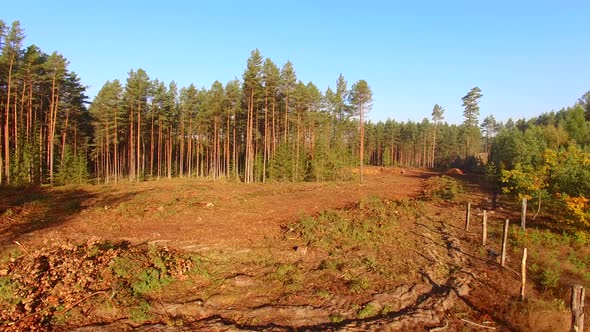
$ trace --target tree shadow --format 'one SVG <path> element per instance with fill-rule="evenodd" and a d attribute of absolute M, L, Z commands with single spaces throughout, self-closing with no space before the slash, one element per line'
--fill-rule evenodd
<path fill-rule="evenodd" d="M 63 226 L 72 218 L 91 206 L 111 206 L 129 200 L 139 192 L 110 195 L 98 197 L 96 193 L 77 188 L 69 189 L 58 189 L 46 187 L 25 187 L 5 190 L 0 191 L 0 252 L 12 245 L 17 241 L 24 239 L 31 234 L 37 231 Z"/>

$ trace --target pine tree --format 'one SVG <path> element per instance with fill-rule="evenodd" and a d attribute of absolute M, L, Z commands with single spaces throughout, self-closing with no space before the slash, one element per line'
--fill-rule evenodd
<path fill-rule="evenodd" d="M 36 128 L 40 126 L 37 115 L 43 103 L 43 99 L 39 98 L 42 93 L 44 85 L 43 83 L 44 71 L 43 65 L 47 58 L 45 54 L 36 46 L 29 46 L 24 53 L 19 75 L 22 81 L 21 117 L 21 132 L 19 141 L 22 142 L 22 150 L 17 144 L 16 149 L 16 155 L 20 160 L 20 165 L 23 171 L 21 183 L 41 183 L 39 167 L 40 169 L 41 161 L 37 156 L 35 149 L 40 140 L 35 134 Z M 23 154 L 21 159 L 19 151 Z"/>
<path fill-rule="evenodd" d="M 493 137 L 494 137 L 496 133 L 497 123 L 493 115 L 489 115 L 482 121 L 481 128 L 485 138 L 484 151 L 484 152 L 489 153 L 489 149 L 491 145 L 491 141 Z"/>
<path fill-rule="evenodd" d="M 177 135 L 175 131 L 178 126 L 179 105 L 178 102 L 178 89 L 175 81 L 171 81 L 168 86 L 168 90 L 166 94 L 166 98 L 165 109 L 167 121 L 166 125 L 166 152 L 167 178 L 172 178 L 174 174 L 178 173 L 175 161 L 178 159 L 174 158 L 175 143 Z"/>
<path fill-rule="evenodd" d="M 462 99 L 465 109 L 463 113 L 465 119 L 463 123 L 464 128 L 465 146 L 465 150 L 464 157 L 471 155 L 479 149 L 477 145 L 479 141 L 480 134 L 478 124 L 478 119 L 480 111 L 479 100 L 482 96 L 481 91 L 478 87 L 473 87 Z"/>
<path fill-rule="evenodd" d="M 360 80 L 353 85 L 351 89 L 350 98 L 351 103 L 355 108 L 356 112 L 359 116 L 359 129 L 360 137 L 359 141 L 360 147 L 360 182 L 363 183 L 363 175 L 364 153 L 364 118 L 365 112 L 369 110 L 372 106 L 372 92 L 368 84 L 365 80 Z"/>
<path fill-rule="evenodd" d="M 2 49 L 2 55 L 0 59 L 7 68 L 7 87 L 4 118 L 4 168 L 5 180 L 7 184 L 10 184 L 10 129 L 10 115 L 11 99 L 13 98 L 12 85 L 13 85 L 12 78 L 13 72 L 18 63 L 22 41 L 24 38 L 24 33 L 20 27 L 20 21 L 14 21 L 11 27 L 6 35 L 4 45 Z M 17 119 L 13 116 L 13 122 L 16 127 Z"/>
<path fill-rule="evenodd" d="M 344 119 L 348 119 L 352 114 L 352 110 L 346 103 L 349 97 L 349 92 L 347 88 L 347 82 L 344 78 L 342 74 L 340 74 L 336 82 L 336 91 L 333 97 L 334 111 L 339 121 L 341 121 Z"/>
<path fill-rule="evenodd" d="M 212 119 L 213 131 L 211 146 L 211 155 L 210 160 L 212 161 L 210 166 L 213 180 L 215 180 L 220 177 L 222 165 L 221 152 L 222 129 L 221 124 L 225 101 L 225 93 L 224 88 L 221 82 L 215 81 L 212 85 L 208 95 L 209 100 L 208 103 L 208 116 Z"/>
<path fill-rule="evenodd" d="M 120 174 L 121 169 L 119 151 L 119 134 L 122 114 L 123 88 L 118 80 L 106 82 L 96 96 L 89 110 L 93 117 L 94 135 L 94 161 L 100 165 L 97 176 L 102 177 L 106 183 L 110 182 L 111 176 L 116 183 L 121 175 Z"/>
<path fill-rule="evenodd" d="M 268 160 L 273 156 L 276 150 L 277 138 L 277 126 L 276 111 L 278 92 L 278 88 L 280 73 L 278 68 L 268 57 L 263 64 L 264 105 L 264 123 L 263 174 L 265 174 L 263 181 L 264 183 L 267 172 L 266 168 Z M 270 109 L 270 119 L 269 116 L 269 107 Z"/>
<path fill-rule="evenodd" d="M 180 175 L 183 176 L 183 172 L 184 170 L 188 177 L 192 177 L 194 154 L 194 144 L 193 139 L 195 135 L 195 125 L 194 121 L 198 114 L 198 91 L 192 83 L 188 88 L 183 88 L 180 90 L 179 103 L 180 116 L 183 130 L 180 136 L 181 152 L 180 157 L 181 169 Z M 186 153 L 182 153 L 184 152 L 183 146 L 186 146 Z"/>
<path fill-rule="evenodd" d="M 256 135 L 253 130 L 257 130 L 254 124 L 257 107 L 257 99 L 259 96 L 261 88 L 262 62 L 262 57 L 258 49 L 251 52 L 251 55 L 247 62 L 247 68 L 243 75 L 244 85 L 243 89 L 247 106 L 246 142 L 245 170 L 244 181 L 249 183 L 254 181 L 255 147 L 255 141 Z"/>
<path fill-rule="evenodd" d="M 225 106 L 228 118 L 228 125 L 232 128 L 228 130 L 228 134 L 231 135 L 231 143 L 232 149 L 231 154 L 227 159 L 227 168 L 230 168 L 230 156 L 233 161 L 231 165 L 232 174 L 229 176 L 239 180 L 238 143 L 237 113 L 240 107 L 240 97 L 242 94 L 239 81 L 236 79 L 227 83 L 225 87 L 225 99 L 226 104 Z M 230 142 L 228 142 L 228 146 L 227 153 L 230 154 L 229 147 Z"/>
<path fill-rule="evenodd" d="M 432 152 L 430 167 L 435 167 L 435 162 L 436 142 L 437 126 L 444 118 L 444 109 L 440 106 L 437 104 L 435 104 L 432 112 L 433 130 Z"/>
<path fill-rule="evenodd" d="M 124 98 L 128 113 L 129 124 L 128 139 L 128 172 L 130 180 L 138 180 L 141 172 L 141 145 L 142 123 L 142 118 L 147 107 L 148 90 L 150 83 L 147 73 L 141 68 L 136 71 L 132 70 L 129 72 L 125 88 Z"/>
<path fill-rule="evenodd" d="M 284 143 L 288 143 L 289 125 L 290 101 L 291 96 L 293 92 L 297 82 L 297 78 L 291 62 L 287 61 L 281 70 L 280 75 L 280 90 L 282 94 L 284 101 L 284 117 L 283 130 L 284 128 L 283 141 Z"/>
<path fill-rule="evenodd" d="M 49 111 L 49 121 L 47 137 L 47 144 L 49 171 L 49 178 L 50 184 L 53 184 L 54 176 L 54 160 L 55 140 L 55 136 L 57 125 L 60 96 L 61 87 L 66 74 L 66 70 L 67 62 L 64 57 L 56 52 L 53 52 L 46 63 L 46 71 L 50 74 L 51 84 L 51 95 Z"/>

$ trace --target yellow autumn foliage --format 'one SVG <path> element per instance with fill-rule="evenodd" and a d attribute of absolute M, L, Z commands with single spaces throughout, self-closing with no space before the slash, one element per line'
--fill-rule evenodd
<path fill-rule="evenodd" d="M 590 199 L 583 196 L 574 197 L 566 195 L 560 195 L 564 203 L 568 213 L 571 222 L 579 222 L 587 226 L 590 226 Z"/>

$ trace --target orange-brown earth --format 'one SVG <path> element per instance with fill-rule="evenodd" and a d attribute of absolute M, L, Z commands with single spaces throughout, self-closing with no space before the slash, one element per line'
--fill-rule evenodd
<path fill-rule="evenodd" d="M 226 247 L 241 248 L 259 244 L 266 239 L 275 238 L 281 234 L 281 227 L 305 215 L 312 215 L 324 210 L 346 207 L 372 195 L 392 199 L 415 196 L 420 189 L 421 180 L 433 173 L 421 171 L 409 171 L 403 176 L 391 176 L 398 171 L 392 170 L 369 175 L 363 185 L 356 182 L 248 184 L 190 179 L 164 179 L 159 181 L 92 186 L 15 192 L 5 192 L 1 195 L 0 212 L 11 209 L 18 213 L 3 214 L 0 218 L 0 245 L 5 246 L 17 240 L 26 245 L 54 239 L 67 239 L 78 240 L 96 237 L 111 240 L 128 240 L 133 243 L 152 241 L 167 242 L 176 246 L 213 247 Z M 39 212 L 38 200 L 45 191 L 51 193 L 49 207 L 42 206 L 45 210 Z M 34 223 L 30 223 L 27 214 L 41 214 Z"/>
<path fill-rule="evenodd" d="M 56 275 L 68 269 L 66 255 L 75 248 L 62 243 L 84 243 L 89 240 L 125 243 L 106 253 L 111 256 L 96 264 L 95 254 L 82 255 L 79 249 L 70 260 L 99 276 L 101 288 L 86 280 L 86 286 L 99 292 L 81 291 L 67 293 L 76 299 L 61 299 L 49 289 L 35 303 L 44 303 L 46 309 L 32 309 L 2 327 L 11 330 L 33 327 L 44 329 L 88 331 L 144 330 L 149 331 L 240 331 L 346 330 L 357 331 L 478 331 L 493 328 L 502 331 L 567 331 L 569 313 L 560 306 L 547 305 L 538 287 L 529 286 L 525 303 L 519 300 L 518 252 L 509 252 L 509 268 L 500 268 L 496 255 L 500 246 L 500 223 L 511 211 L 498 210 L 490 216 L 490 239 L 486 248 L 480 245 L 481 211 L 490 207 L 488 195 L 472 187 L 467 194 L 454 201 L 420 201 L 426 179 L 437 174 L 426 171 L 370 168 L 363 184 L 353 182 L 245 184 L 187 179 L 50 189 L 23 189 L 1 192 L 0 197 L 0 252 L 8 253 L 17 249 L 20 254 L 6 270 L 9 274 L 28 267 L 38 274 L 37 280 L 46 281 L 45 275 Z M 189 253 L 198 256 L 198 273 L 182 276 L 189 262 L 183 258 L 181 268 L 170 266 L 180 276 L 176 282 L 141 295 L 139 300 L 117 288 L 116 261 L 125 255 L 122 251 L 130 245 L 135 255 L 144 260 L 152 258 L 144 243 L 172 248 L 163 250 L 170 263 L 175 254 Z M 464 231 L 464 200 L 473 201 L 472 225 L 469 232 Z M 68 288 L 65 284 L 54 281 L 47 287 Z M 350 239 L 333 238 L 334 234 L 351 235 Z M 39 272 L 39 258 L 48 266 Z M 373 196 L 381 198 L 379 203 L 370 203 Z M 89 251 L 96 250 L 96 246 L 88 244 Z"/>

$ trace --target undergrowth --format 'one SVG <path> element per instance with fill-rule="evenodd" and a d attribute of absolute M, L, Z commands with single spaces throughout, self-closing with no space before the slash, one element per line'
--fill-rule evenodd
<path fill-rule="evenodd" d="M 512 227 L 510 236 L 512 247 L 515 252 L 522 252 L 522 248 L 528 248 L 529 255 L 528 268 L 531 277 L 542 290 L 551 292 L 571 287 L 573 281 L 590 287 L 590 238 L 586 232 L 578 231 L 572 234 L 564 232 L 560 234 L 547 230 L 529 228 L 525 231 L 518 227 Z"/>
<path fill-rule="evenodd" d="M 422 195 L 424 199 L 429 200 L 435 201 L 444 200 L 451 200 L 455 199 L 458 195 L 464 191 L 462 183 L 451 177 L 445 175 L 441 176 L 436 176 L 428 178 L 424 183 L 423 188 Z"/>
<path fill-rule="evenodd" d="M 327 258 L 321 262 L 319 269 L 328 273 L 339 274 L 345 282 L 345 286 L 352 293 L 363 293 L 379 287 L 379 285 L 398 282 L 410 277 L 414 267 L 412 262 L 404 259 L 404 253 L 408 253 L 413 244 L 405 229 L 401 225 L 401 220 L 412 218 L 419 207 L 416 202 L 400 201 L 392 201 L 375 197 L 371 197 L 360 202 L 353 208 L 341 210 L 328 210 L 314 217 L 305 217 L 289 226 L 288 237 L 293 235 L 303 241 L 305 245 L 322 250 L 327 253 Z"/>
<path fill-rule="evenodd" d="M 74 316 L 82 317 L 84 311 L 91 307 L 117 307 L 122 309 L 119 314 L 122 318 L 127 317 L 135 321 L 143 321 L 149 319 L 149 302 L 150 296 L 172 281 L 185 278 L 195 264 L 195 258 L 180 253 L 164 247 L 150 246 L 145 245 L 132 247 L 126 242 L 118 243 L 91 241 L 81 244 L 74 244 L 67 242 L 57 243 L 51 246 L 24 253 L 17 257 L 12 256 L 0 264 L 0 309 L 0 324 L 11 330 L 17 331 L 43 328 L 55 324 L 59 325 L 64 324 Z"/>

